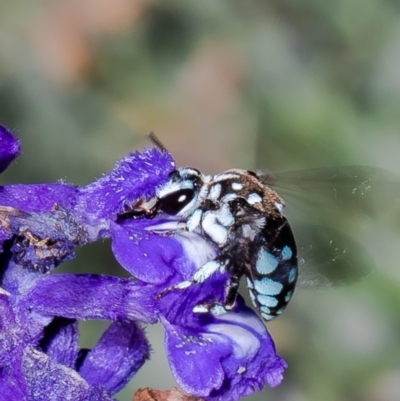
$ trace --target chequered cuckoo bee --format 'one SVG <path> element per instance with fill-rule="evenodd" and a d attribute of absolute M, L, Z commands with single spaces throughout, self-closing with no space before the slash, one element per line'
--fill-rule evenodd
<path fill-rule="evenodd" d="M 289 172 L 273 175 L 237 169 L 232 169 L 213 176 L 204 174 L 195 168 L 185 167 L 174 170 L 165 184 L 156 191 L 156 196 L 147 200 L 140 200 L 118 215 L 119 219 L 142 217 L 151 218 L 161 214 L 173 216 L 182 223 L 163 234 L 170 235 L 180 232 L 198 233 L 210 241 L 218 251 L 217 256 L 199 268 L 190 280 L 181 282 L 163 291 L 158 297 L 173 289 L 183 289 L 204 282 L 217 272 L 229 272 L 223 303 L 214 301 L 194 307 L 194 312 L 220 314 L 230 310 L 234 307 L 241 277 L 246 276 L 250 297 L 264 319 L 268 321 L 281 314 L 293 295 L 296 284 L 308 287 L 327 287 L 352 283 L 367 274 L 372 266 L 368 252 L 347 234 L 350 221 L 352 226 L 358 221 L 362 222 L 400 209 L 400 181 L 398 176 L 377 167 L 361 166 L 341 166 Z M 283 213 L 285 203 L 271 187 L 276 188 L 290 197 L 290 220 L 296 232 L 296 242 L 292 229 Z M 153 141 L 162 152 L 166 150 L 155 136 L 151 135 Z M 296 214 L 295 200 L 296 195 L 302 206 Z M 306 216 L 306 222 L 299 224 L 298 215 Z M 329 211 L 326 222 L 322 217 L 324 210 Z M 311 213 L 306 213 L 307 203 Z M 340 212 L 335 219 L 335 211 Z"/>
<path fill-rule="evenodd" d="M 162 293 L 175 289 L 183 289 L 205 281 L 216 272 L 230 272 L 225 291 L 225 299 L 223 303 L 213 302 L 196 306 L 194 312 L 210 312 L 217 314 L 233 309 L 241 277 L 245 274 L 251 299 L 263 318 L 268 321 L 281 314 L 292 297 L 298 274 L 298 266 L 296 244 L 290 225 L 282 213 L 285 203 L 274 191 L 264 184 L 262 175 L 247 170 L 233 169 L 213 176 L 204 174 L 195 168 L 184 167 L 173 170 L 167 183 L 157 190 L 156 197 L 147 201 L 140 201 L 130 209 L 120 214 L 120 219 L 138 216 L 151 218 L 160 213 L 164 213 L 185 219 L 186 223 L 183 229 L 192 232 L 199 232 L 215 245 L 219 251 L 216 257 L 199 268 L 190 281 L 180 282 Z M 163 149 L 158 140 L 153 138 L 157 145 Z"/>

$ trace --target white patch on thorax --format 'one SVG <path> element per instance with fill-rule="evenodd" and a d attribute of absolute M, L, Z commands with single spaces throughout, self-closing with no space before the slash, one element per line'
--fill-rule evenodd
<path fill-rule="evenodd" d="M 218 213 L 213 212 L 209 211 L 203 214 L 202 227 L 205 233 L 216 243 L 221 246 L 225 244 L 228 238 L 228 232 L 226 228 L 219 224 L 217 222 Z"/>
<path fill-rule="evenodd" d="M 242 189 L 243 189 L 243 184 L 237 182 L 233 182 L 231 185 L 231 187 L 233 190 L 237 190 L 238 191 Z"/>
<path fill-rule="evenodd" d="M 194 231 L 195 229 L 199 227 L 202 215 L 202 210 L 200 209 L 196 209 L 194 213 L 189 217 L 187 223 L 187 227 L 190 232 Z"/>
<path fill-rule="evenodd" d="M 219 174 L 214 177 L 214 181 L 217 182 L 223 181 L 226 180 L 231 180 L 237 178 L 239 178 L 239 175 L 232 173 L 223 173 Z"/>
<path fill-rule="evenodd" d="M 210 190 L 209 193 L 208 198 L 215 201 L 216 200 L 218 199 L 221 193 L 221 188 L 222 190 L 221 184 L 217 184 L 219 183 L 212 185 Z"/>
<path fill-rule="evenodd" d="M 238 198 L 238 195 L 234 193 L 228 193 L 228 194 L 224 196 L 221 200 L 222 202 L 226 203 L 230 201 Z"/>
<path fill-rule="evenodd" d="M 247 198 L 247 202 L 251 205 L 253 205 L 257 203 L 260 203 L 262 200 L 261 196 L 256 193 L 251 193 Z"/>
<path fill-rule="evenodd" d="M 215 212 L 218 222 L 224 226 L 225 227 L 230 227 L 233 223 L 234 225 L 235 220 L 228 206 L 229 205 L 224 204 L 219 210 Z"/>

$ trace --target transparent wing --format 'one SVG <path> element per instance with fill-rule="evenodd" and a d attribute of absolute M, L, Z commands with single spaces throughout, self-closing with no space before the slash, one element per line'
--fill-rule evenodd
<path fill-rule="evenodd" d="M 348 215 L 372 218 L 387 212 L 388 208 L 398 208 L 400 204 L 400 179 L 397 175 L 380 168 L 364 166 L 345 166 L 341 167 L 322 168 L 289 172 L 274 174 L 260 173 L 261 181 L 277 191 L 279 195 L 283 197 L 287 206 L 287 213 L 296 212 L 296 218 L 301 218 L 303 210 L 306 218 L 310 214 L 317 217 L 320 208 L 336 210 Z M 315 208 L 313 212 L 309 207 Z"/>
<path fill-rule="evenodd" d="M 360 222 L 369 221 L 372 225 L 378 217 L 388 215 L 393 217 L 393 213 L 399 213 L 400 205 L 400 179 L 394 174 L 379 168 L 363 166 L 345 166 L 343 167 L 322 168 L 274 174 L 258 173 L 263 182 L 275 190 L 284 200 L 286 204 L 285 213 L 295 234 L 300 264 L 300 271 L 298 283 L 302 286 L 324 288 L 332 286 L 345 285 L 358 280 L 366 275 L 374 268 L 372 260 L 365 247 L 353 238 Z"/>
<path fill-rule="evenodd" d="M 366 249 L 353 238 L 344 233 L 331 228 L 303 223 L 295 222 L 293 226 L 295 233 L 298 250 L 299 260 L 299 275 L 297 284 L 301 287 L 312 288 L 326 288 L 347 285 L 358 281 L 369 274 L 373 270 L 374 266 L 373 260 Z"/>

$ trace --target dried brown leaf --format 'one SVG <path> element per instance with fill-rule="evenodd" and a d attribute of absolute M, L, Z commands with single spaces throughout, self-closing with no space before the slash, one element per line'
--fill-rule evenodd
<path fill-rule="evenodd" d="M 180 390 L 176 388 L 170 389 L 172 390 L 162 391 L 150 388 L 146 388 L 137 390 L 134 396 L 133 401 L 201 401 L 202 399 L 185 393 Z"/>

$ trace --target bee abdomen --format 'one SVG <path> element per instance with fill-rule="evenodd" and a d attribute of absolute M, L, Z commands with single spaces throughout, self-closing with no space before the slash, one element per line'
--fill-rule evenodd
<path fill-rule="evenodd" d="M 292 232 L 287 222 L 275 237 L 273 241 L 267 241 L 264 245 L 260 247 L 255 257 L 251 270 L 247 276 L 247 281 L 251 299 L 254 305 L 260 312 L 262 317 L 267 321 L 271 320 L 282 313 L 289 302 L 293 294 L 298 275 L 297 252 Z"/>

